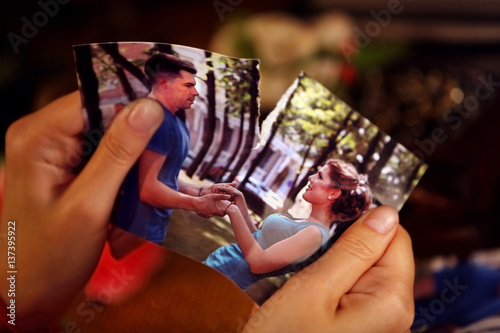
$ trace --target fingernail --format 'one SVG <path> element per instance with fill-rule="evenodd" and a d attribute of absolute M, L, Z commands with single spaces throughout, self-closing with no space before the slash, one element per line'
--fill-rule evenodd
<path fill-rule="evenodd" d="M 367 226 L 377 232 L 381 234 L 386 234 L 395 227 L 398 223 L 398 217 L 397 213 L 393 210 L 392 211 L 387 208 L 379 207 L 374 210 L 364 221 L 363 224 Z"/>
<path fill-rule="evenodd" d="M 161 117 L 163 112 L 160 108 L 148 106 L 142 106 L 139 104 L 133 108 L 127 119 L 129 126 L 134 130 L 138 132 L 144 133 L 148 133 L 157 128 L 155 126 Z"/>

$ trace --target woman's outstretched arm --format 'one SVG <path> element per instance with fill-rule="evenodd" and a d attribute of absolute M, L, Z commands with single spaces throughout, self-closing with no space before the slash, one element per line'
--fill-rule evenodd
<path fill-rule="evenodd" d="M 225 210 L 231 220 L 231 224 L 238 243 L 252 272 L 256 274 L 268 273 L 282 268 L 292 263 L 304 260 L 315 253 L 322 244 L 322 238 L 321 231 L 315 226 L 309 226 L 303 229 L 292 236 L 274 244 L 264 250 L 254 237 L 250 228 L 248 228 L 239 208 L 228 202 L 224 203 L 228 205 Z"/>

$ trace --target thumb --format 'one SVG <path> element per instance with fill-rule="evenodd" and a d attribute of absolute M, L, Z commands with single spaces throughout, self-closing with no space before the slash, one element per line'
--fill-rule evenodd
<path fill-rule="evenodd" d="M 291 326 L 301 323 L 305 325 L 312 322 L 321 323 L 328 322 L 333 318 L 341 297 L 347 293 L 364 273 L 380 259 L 396 233 L 396 226 L 399 220 L 397 213 L 392 207 L 382 206 L 368 212 L 346 230 L 331 248 L 316 261 L 289 279 L 284 286 L 262 305 L 258 312 L 251 317 L 243 332 L 305 331 Z M 294 313 L 297 320 L 290 321 L 290 313 Z M 271 318 L 265 318 L 271 313 Z"/>
<path fill-rule="evenodd" d="M 328 292 L 330 301 L 337 303 L 340 298 L 349 291 L 363 274 L 381 258 L 395 235 L 399 221 L 398 213 L 394 208 L 387 206 L 380 206 L 366 213 L 345 231 L 344 233 L 328 251 L 319 259 L 312 275 L 314 279 L 320 279 L 324 282 L 323 286 Z"/>
<path fill-rule="evenodd" d="M 98 147 L 93 156 L 65 194 L 69 202 L 79 206 L 80 210 L 84 212 L 87 208 L 97 216 L 105 211 L 98 212 L 96 208 L 110 209 L 115 199 L 116 194 L 125 176 L 136 161 L 163 120 L 164 112 L 160 104 L 151 99 L 142 99 L 129 103 L 114 119 L 110 127 L 101 140 Z M 88 207 L 80 207 L 84 204 Z"/>
<path fill-rule="evenodd" d="M 219 193 L 221 194 L 210 194 L 206 196 L 205 195 L 205 199 L 216 201 L 226 200 L 230 200 L 231 199 L 231 195 L 223 193 Z"/>
<path fill-rule="evenodd" d="M 216 204 L 217 208 L 221 210 L 220 211 L 224 212 L 227 207 L 231 204 L 231 202 L 227 200 L 220 200 L 216 202 Z"/>

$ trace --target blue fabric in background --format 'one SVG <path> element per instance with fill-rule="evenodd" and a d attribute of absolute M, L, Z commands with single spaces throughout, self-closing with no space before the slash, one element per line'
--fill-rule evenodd
<path fill-rule="evenodd" d="M 440 325 L 453 324 L 460 326 L 464 326 L 489 316 L 500 313 L 500 298 L 498 293 L 500 281 L 500 271 L 494 268 L 479 265 L 471 263 L 463 263 L 454 267 L 445 269 L 434 274 L 436 289 L 432 297 L 425 299 L 415 301 L 415 320 L 412 328 L 440 326 Z"/>

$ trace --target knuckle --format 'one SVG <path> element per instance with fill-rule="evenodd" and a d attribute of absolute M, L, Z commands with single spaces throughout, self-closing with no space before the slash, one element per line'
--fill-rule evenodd
<path fill-rule="evenodd" d="M 403 329 L 407 329 L 413 324 L 415 310 L 414 309 L 414 302 L 409 300 L 406 297 L 396 296 L 393 297 L 392 308 L 394 312 L 396 318 L 398 318 L 397 323 L 398 326 Z"/>
<path fill-rule="evenodd" d="M 95 218 L 94 214 L 95 210 L 96 207 L 90 207 L 90 205 L 85 203 L 86 202 L 82 202 L 78 205 L 73 206 L 73 209 L 68 215 L 70 214 L 82 221 L 91 221 Z"/>
<path fill-rule="evenodd" d="M 107 137 L 102 140 L 100 144 L 106 152 L 106 156 L 109 160 L 109 162 L 113 163 L 118 166 L 125 166 L 129 164 L 131 160 L 132 160 L 136 157 L 133 150 L 130 146 L 126 145 L 124 141 L 117 135 L 113 132 L 109 132 Z"/>
<path fill-rule="evenodd" d="M 411 237 L 407 231 L 402 227 L 400 226 L 398 230 L 398 231 L 402 236 L 402 237 L 407 244 L 409 244 L 409 247 L 412 248 L 412 241 Z"/>
<path fill-rule="evenodd" d="M 410 328 L 414 320 L 415 313 L 415 309 L 414 302 L 405 302 L 406 306 L 402 307 L 403 308 L 402 319 L 402 325 L 406 327 L 406 328 Z"/>
<path fill-rule="evenodd" d="M 374 250 L 361 239 L 353 237 L 347 237 L 343 239 L 341 237 L 339 240 L 339 245 L 346 251 L 355 257 L 363 261 L 369 260 L 374 254 Z"/>
<path fill-rule="evenodd" d="M 7 130 L 5 137 L 5 143 L 7 151 L 18 152 L 25 152 L 24 148 L 29 146 L 28 141 L 32 138 L 26 130 L 30 126 L 26 126 L 26 118 L 21 118 L 10 125 Z"/>
<path fill-rule="evenodd" d="M 380 316 L 386 316 L 387 320 L 385 321 L 387 332 L 407 332 L 413 323 L 415 314 L 414 307 L 413 297 L 408 297 L 408 293 L 402 292 L 399 288 L 395 288 L 387 289 L 377 295 L 377 301 L 371 304 L 371 308 L 374 314 L 380 314 Z"/>
<path fill-rule="evenodd" d="M 414 318 L 415 309 L 413 293 L 413 284 L 409 285 L 407 281 L 403 281 L 396 275 L 389 275 L 385 277 L 382 276 L 382 280 L 393 281 L 386 286 L 386 289 L 380 288 L 385 291 L 379 295 L 383 295 L 383 301 L 378 302 L 378 305 L 394 314 L 399 320 L 399 325 L 410 327 L 413 322 Z"/>
<path fill-rule="evenodd" d="M 90 207 L 89 201 L 77 199 L 67 200 L 62 200 L 58 202 L 54 210 L 52 210 L 52 214 L 51 219 L 58 222 L 69 221 L 77 222 L 84 221 L 87 223 L 94 220 L 95 218 L 96 207 Z"/>

